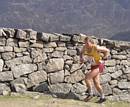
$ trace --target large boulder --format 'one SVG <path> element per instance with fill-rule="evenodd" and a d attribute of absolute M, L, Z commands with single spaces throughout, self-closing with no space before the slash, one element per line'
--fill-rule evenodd
<path fill-rule="evenodd" d="M 49 91 L 48 87 L 49 85 L 45 82 L 42 83 L 37 85 L 33 88 L 34 91 L 39 92 L 44 92 L 45 93 Z"/>
<path fill-rule="evenodd" d="M 0 83 L 0 95 L 4 95 L 5 91 L 7 93 L 11 92 L 11 91 L 10 87 L 3 83 Z"/>
<path fill-rule="evenodd" d="M 61 58 L 52 58 L 52 60 L 51 58 L 47 64 L 47 72 L 53 72 L 63 70 L 64 64 L 64 60 Z"/>
<path fill-rule="evenodd" d="M 11 67 L 14 77 L 17 78 L 23 75 L 31 73 L 37 70 L 37 66 L 34 64 L 20 64 L 22 65 L 18 65 L 12 68 Z"/>
<path fill-rule="evenodd" d="M 86 92 L 87 91 L 87 87 L 86 86 L 81 84 L 82 83 L 75 83 L 72 87 L 71 91 L 74 93 L 81 94 Z"/>
<path fill-rule="evenodd" d="M 85 78 L 85 74 L 81 71 L 83 70 L 76 70 L 78 71 L 74 72 L 70 75 L 65 77 L 65 82 L 70 83 L 75 83 L 80 81 L 84 79 Z"/>
<path fill-rule="evenodd" d="M 111 74 L 111 77 L 115 79 L 119 77 L 123 74 L 121 70 L 117 71 Z"/>
<path fill-rule="evenodd" d="M 112 90 L 109 84 L 107 83 L 102 85 L 103 87 L 103 88 L 105 95 L 111 95 L 112 94 Z"/>
<path fill-rule="evenodd" d="M 108 82 L 111 81 L 111 77 L 109 73 L 105 73 L 107 74 L 101 75 L 101 83 L 103 84 Z"/>
<path fill-rule="evenodd" d="M 16 38 L 26 40 L 30 38 L 27 38 L 27 33 L 24 31 L 20 29 L 18 29 L 16 34 Z"/>
<path fill-rule="evenodd" d="M 43 70 L 35 72 L 34 72 L 28 75 L 28 77 L 34 85 L 38 84 L 47 80 L 47 73 Z"/>
<path fill-rule="evenodd" d="M 116 65 L 116 60 L 114 59 L 110 60 L 105 61 L 105 65 L 108 66 L 112 67 Z"/>
<path fill-rule="evenodd" d="M 130 89 L 130 82 L 119 82 L 118 85 L 119 88 L 122 89 Z"/>
<path fill-rule="evenodd" d="M 4 52 L 6 53 L 2 53 L 2 58 L 5 60 L 9 60 L 15 58 L 15 53 L 13 52 Z"/>
<path fill-rule="evenodd" d="M 63 82 L 64 80 L 64 70 L 62 70 L 54 73 L 50 73 L 48 77 L 49 77 L 49 79 L 50 83 L 54 84 L 55 83 Z"/>
<path fill-rule="evenodd" d="M 14 79 L 13 76 L 13 75 L 12 71 L 7 71 L 3 72 L 0 72 L 0 81 L 10 81 Z"/>
<path fill-rule="evenodd" d="M 57 95 L 59 97 L 66 97 L 67 95 L 67 93 L 68 95 L 72 87 L 72 85 L 71 84 L 63 83 L 57 83 L 59 84 L 54 84 L 49 86 L 49 91 L 53 94 Z"/>
<path fill-rule="evenodd" d="M 22 56 L 24 57 L 20 57 L 12 59 L 11 60 L 5 61 L 5 63 L 7 66 L 12 68 L 17 65 L 31 63 L 32 61 L 32 59 L 28 56 Z"/>
<path fill-rule="evenodd" d="M 0 46 L 5 46 L 6 43 L 6 39 L 2 37 L 0 37 Z"/>

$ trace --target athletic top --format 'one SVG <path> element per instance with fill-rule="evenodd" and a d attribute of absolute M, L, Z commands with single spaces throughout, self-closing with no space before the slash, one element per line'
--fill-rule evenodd
<path fill-rule="evenodd" d="M 87 55 L 88 56 L 88 60 L 92 65 L 96 65 L 99 64 L 102 58 L 100 52 L 99 53 L 95 44 L 94 46 L 93 44 L 92 49 L 90 52 L 86 49 L 88 48 L 85 48 L 84 55 Z"/>

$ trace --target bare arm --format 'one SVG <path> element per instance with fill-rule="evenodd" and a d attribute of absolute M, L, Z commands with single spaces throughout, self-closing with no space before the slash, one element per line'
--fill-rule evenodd
<path fill-rule="evenodd" d="M 85 46 L 83 46 L 82 50 L 81 48 L 80 57 L 80 63 L 83 63 L 84 62 L 83 55 L 83 54 L 85 50 Z"/>
<path fill-rule="evenodd" d="M 97 46 L 97 49 L 98 51 L 103 53 L 104 54 L 103 59 L 107 59 L 110 54 L 110 50 L 105 47 L 101 46 Z"/>

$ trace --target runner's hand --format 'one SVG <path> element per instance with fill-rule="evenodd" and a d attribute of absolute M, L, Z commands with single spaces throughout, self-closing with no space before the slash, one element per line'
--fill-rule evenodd
<path fill-rule="evenodd" d="M 84 63 L 84 59 L 82 58 L 80 58 L 80 64 Z"/>

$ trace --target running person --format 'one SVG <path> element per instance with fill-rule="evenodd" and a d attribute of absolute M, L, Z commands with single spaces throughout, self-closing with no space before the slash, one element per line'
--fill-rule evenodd
<path fill-rule="evenodd" d="M 80 54 L 80 62 L 82 63 L 84 62 L 84 58 L 83 55 L 86 55 L 87 56 L 89 61 L 91 64 L 91 70 L 90 72 L 86 74 L 85 79 L 86 84 L 88 88 L 88 93 L 89 93 L 87 97 L 83 100 L 87 101 L 91 99 L 93 95 L 92 85 L 91 81 L 92 82 L 93 79 L 94 85 L 99 93 L 100 93 L 100 98 L 98 102 L 101 103 L 105 101 L 106 100 L 104 94 L 102 87 L 100 84 L 100 75 L 103 70 L 104 66 L 102 62 L 103 62 L 103 59 L 107 59 L 109 54 L 109 50 L 105 47 L 99 46 L 94 43 L 93 39 L 92 39 L 88 37 L 87 36 L 84 40 L 85 45 L 83 47 Z M 101 54 L 102 52 L 103 56 Z"/>

